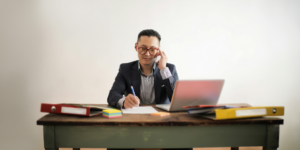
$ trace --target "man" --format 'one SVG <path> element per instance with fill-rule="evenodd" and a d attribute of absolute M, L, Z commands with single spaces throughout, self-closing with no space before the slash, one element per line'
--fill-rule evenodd
<path fill-rule="evenodd" d="M 109 105 L 120 108 L 131 108 L 138 105 L 143 104 L 169 104 L 172 99 L 173 92 L 175 84 L 178 79 L 177 71 L 174 65 L 167 63 L 168 58 L 164 52 L 160 50 L 160 45 L 161 37 L 157 31 L 153 30 L 144 30 L 139 33 L 137 41 L 135 44 L 135 49 L 138 55 L 139 60 L 127 63 L 121 64 L 117 75 L 114 83 L 111 89 L 107 100 Z M 135 91 L 136 97 L 133 94 L 131 90 L 132 85 Z M 161 55 L 161 59 L 156 63 L 156 58 Z M 110 150 L 118 150 L 116 149 L 107 149 Z M 127 97 L 123 97 L 124 94 Z"/>
<path fill-rule="evenodd" d="M 114 83 L 109 93 L 108 100 L 109 105 L 120 108 L 131 108 L 140 104 L 169 104 L 172 98 L 174 88 L 175 84 L 178 79 L 177 71 L 174 65 L 167 63 L 168 58 L 164 52 L 160 50 L 160 43 L 161 37 L 157 31 L 153 30 L 144 30 L 139 33 L 137 41 L 135 44 L 135 49 L 138 55 L 139 60 L 128 63 L 121 64 L 117 75 Z M 132 85 L 135 91 L 136 97 L 134 97 L 131 90 Z M 156 58 L 161 55 L 161 59 L 156 64 Z M 123 97 L 124 94 L 127 97 Z"/>

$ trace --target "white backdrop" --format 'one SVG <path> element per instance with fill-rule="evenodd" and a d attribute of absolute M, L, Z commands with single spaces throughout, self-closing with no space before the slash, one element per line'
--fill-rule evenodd
<path fill-rule="evenodd" d="M 0 149 L 23 149 L 28 150 L 43 149 L 42 127 L 36 125 L 36 120 L 45 114 L 40 112 L 40 103 L 107 103 L 107 96 L 121 63 L 133 61 L 138 59 L 134 46 L 139 32 L 145 29 L 154 29 L 160 33 L 162 37 L 161 46 L 169 58 L 168 62 L 176 65 L 180 79 L 226 79 L 219 103 L 247 103 L 258 106 L 273 105 L 285 106 L 285 121 L 280 131 L 280 150 L 294 150 L 299 149 L 300 130 L 299 107 L 300 71 L 299 67 L 300 45 L 300 20 L 299 1 L 278 0 L 260 1 L 214 1 L 186 0 L 182 1 L 168 0 L 144 1 L 138 0 L 100 1 L 56 0 L 46 1 L 0 1 L 1 32 L 0 39 L 0 68 L 0 92 L 1 104 L 0 115 L 1 119 L 0 130 Z"/>

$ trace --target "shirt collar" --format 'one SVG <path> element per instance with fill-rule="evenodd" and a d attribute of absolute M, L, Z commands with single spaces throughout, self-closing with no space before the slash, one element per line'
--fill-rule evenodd
<path fill-rule="evenodd" d="M 144 74 L 142 70 L 141 69 L 140 62 L 138 60 L 138 69 L 140 72 L 140 73 Z M 156 63 L 154 63 L 153 68 L 153 70 L 151 74 L 153 74 L 153 72 L 154 72 L 156 67 Z"/>

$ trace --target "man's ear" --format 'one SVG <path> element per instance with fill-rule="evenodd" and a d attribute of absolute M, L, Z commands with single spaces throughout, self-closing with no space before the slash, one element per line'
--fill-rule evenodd
<path fill-rule="evenodd" d="M 135 49 L 137 52 L 137 43 L 135 43 Z"/>

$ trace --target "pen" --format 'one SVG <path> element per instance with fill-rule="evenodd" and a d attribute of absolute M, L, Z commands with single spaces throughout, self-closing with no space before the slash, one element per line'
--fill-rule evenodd
<path fill-rule="evenodd" d="M 136 96 L 133 86 L 131 86 L 132 94 L 133 92 L 134 97 L 136 97 Z M 136 106 L 139 107 L 139 105 Z"/>

